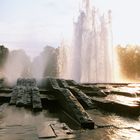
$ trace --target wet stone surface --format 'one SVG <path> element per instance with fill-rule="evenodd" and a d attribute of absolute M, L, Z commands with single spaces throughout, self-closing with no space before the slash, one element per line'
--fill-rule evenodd
<path fill-rule="evenodd" d="M 31 111 L 24 108 L 18 108 L 15 106 L 8 106 L 8 104 L 3 104 L 0 108 L 1 108 L 0 113 L 0 140 L 44 140 L 51 139 L 49 140 L 65 139 L 92 140 L 96 139 L 97 140 L 102 140 L 100 139 L 109 140 L 139 140 L 140 134 L 139 132 L 140 128 L 140 118 L 132 118 L 122 117 L 112 113 L 108 113 L 94 109 L 86 111 L 90 114 L 90 115 L 92 119 L 96 122 L 96 125 L 101 126 L 92 130 L 86 129 L 87 130 L 81 129 L 76 130 L 71 124 L 70 127 L 73 132 L 72 136 L 65 133 L 70 133 L 70 130 L 65 128 L 66 126 L 62 122 L 62 120 L 60 120 L 60 116 L 62 117 L 64 114 L 60 111 L 58 111 L 62 113 L 51 113 L 46 110 L 43 110 L 42 112 L 35 114 L 31 112 Z M 69 124 L 73 123 L 73 125 L 74 127 L 74 124 L 76 128 L 76 124 L 73 122 L 63 118 L 63 121 L 68 123 Z M 53 134 L 52 128 L 56 131 Z"/>
<path fill-rule="evenodd" d="M 20 108 L 15 107 L 17 106 L 9 106 L 8 104 L 4 104 L 0 106 L 0 140 L 34 140 L 47 139 L 54 138 L 58 139 L 63 138 L 70 138 L 74 137 L 73 132 L 66 124 L 59 121 L 59 113 L 50 113 L 49 111 L 45 110 L 41 111 L 43 112 L 33 113 L 33 112 L 22 107 Z"/>
<path fill-rule="evenodd" d="M 139 102 L 140 100 L 139 96 L 137 96 L 140 90 L 140 85 L 134 85 L 104 84 L 80 84 L 72 84 L 65 81 L 51 78 L 46 81 L 45 80 L 44 89 L 38 89 L 36 83 L 31 80 L 24 82 L 25 79 L 17 82 L 17 86 L 13 90 L 12 95 L 10 103 L 13 102 L 16 106 L 18 102 L 22 103 L 20 108 L 15 106 L 10 106 L 7 104 L 1 104 L 0 109 L 0 140 L 33 140 L 48 139 L 52 140 L 63 139 L 96 140 L 139 140 L 140 136 L 140 114 L 138 111 L 140 106 Z M 32 109 L 34 107 L 33 100 L 36 106 L 41 103 L 37 100 L 40 96 L 38 91 L 41 91 L 41 97 L 43 93 L 43 98 L 48 108 L 43 108 L 42 112 L 38 112 L 37 114 L 30 109 L 26 109 L 24 105 L 28 106 L 31 102 Z M 90 129 L 84 128 L 79 125 L 76 120 L 85 121 L 86 119 L 94 122 L 94 129 Z M 1 95 L 0 98 L 9 98 L 9 89 L 2 89 L 0 92 Z M 82 100 L 87 100 L 87 103 L 93 103 L 94 107 L 87 110 L 84 107 Z M 55 100 L 50 100 L 51 104 L 48 106 L 46 97 L 51 95 Z M 107 95 L 103 96 L 98 94 L 99 91 L 102 91 Z M 53 110 L 48 109 L 51 105 Z M 128 94 L 133 94 L 136 96 L 131 96 Z M 137 115 L 131 114 L 137 112 Z M 74 91 L 68 89 L 76 89 Z M 16 93 L 20 91 L 20 94 L 16 94 Z M 106 111 L 106 107 L 110 109 Z M 2 93 L 5 92 L 5 94 Z"/>

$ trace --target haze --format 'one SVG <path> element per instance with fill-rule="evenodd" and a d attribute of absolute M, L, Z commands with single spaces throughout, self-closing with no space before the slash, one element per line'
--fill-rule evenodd
<path fill-rule="evenodd" d="M 22 0 L 0 0 L 0 44 L 4 45 L 10 49 L 20 48 L 24 48 L 29 56 L 34 56 L 39 55 L 37 54 L 43 50 L 41 49 L 47 45 L 50 45 L 55 47 L 59 46 L 62 40 L 65 40 L 69 42 L 72 40 L 73 30 L 73 22 L 77 17 L 78 13 L 78 9 L 81 7 L 80 0 Z M 102 12 L 106 11 L 110 9 L 112 12 L 112 19 L 113 41 L 114 45 L 119 44 L 140 44 L 140 38 L 139 40 L 140 32 L 140 27 L 139 29 L 140 21 L 138 15 L 140 12 L 139 4 L 140 5 L 139 0 L 129 0 L 131 1 L 125 0 L 119 0 L 115 1 L 111 0 L 92 0 L 92 4 Z"/>

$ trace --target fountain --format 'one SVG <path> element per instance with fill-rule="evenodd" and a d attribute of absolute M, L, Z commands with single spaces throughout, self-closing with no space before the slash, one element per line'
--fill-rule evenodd
<path fill-rule="evenodd" d="M 84 0 L 77 20 L 74 24 L 74 29 L 73 42 L 68 45 L 64 40 L 61 44 L 60 47 L 56 48 L 50 47 L 52 46 L 47 46 L 42 53 L 31 62 L 30 60 L 24 51 L 20 50 L 10 52 L 8 58 L 4 67 L 4 74 L 7 79 L 9 85 L 11 85 L 16 82 L 17 78 L 22 77 L 22 78 L 33 77 L 38 79 L 43 78 L 48 76 L 53 77 L 67 79 L 72 79 L 78 82 L 105 83 L 113 82 L 113 55 L 114 57 L 112 43 L 111 18 L 111 11 L 108 11 L 108 14 L 101 15 L 95 7 L 91 8 L 90 0 Z"/>
<path fill-rule="evenodd" d="M 67 55 L 66 56 L 67 63 L 65 68 L 64 69 L 64 65 L 60 67 L 62 68 L 63 66 L 64 71 L 61 71 L 60 76 L 61 77 L 66 78 L 70 78 L 75 80 L 78 82 L 113 82 L 113 53 L 111 29 L 111 11 L 109 11 L 107 17 L 105 14 L 101 15 L 99 13 L 95 8 L 91 8 L 90 5 L 90 1 L 88 0 L 83 0 L 83 8 L 80 9 L 80 14 L 77 20 L 74 24 L 74 34 L 73 45 L 72 47 L 68 49 L 63 44 L 62 47 L 62 52 L 60 53 L 61 59 L 63 54 Z"/>

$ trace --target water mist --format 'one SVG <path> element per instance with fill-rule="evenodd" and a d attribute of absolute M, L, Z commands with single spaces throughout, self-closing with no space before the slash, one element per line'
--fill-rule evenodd
<path fill-rule="evenodd" d="M 9 54 L 3 69 L 4 69 L 4 76 L 6 80 L 7 84 L 11 86 L 16 83 L 16 80 L 20 77 L 24 78 L 26 77 L 30 77 L 31 75 L 30 71 L 31 65 L 30 59 L 26 54 L 24 50 L 15 50 L 10 52 L 9 53 Z"/>

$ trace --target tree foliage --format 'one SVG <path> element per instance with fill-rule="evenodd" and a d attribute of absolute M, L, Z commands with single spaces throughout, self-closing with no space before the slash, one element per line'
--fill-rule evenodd
<path fill-rule="evenodd" d="M 139 80 L 140 76 L 140 46 L 136 45 L 128 45 L 124 46 L 118 45 L 116 48 L 119 62 L 121 74 L 122 74 L 124 78 L 131 80 Z"/>

